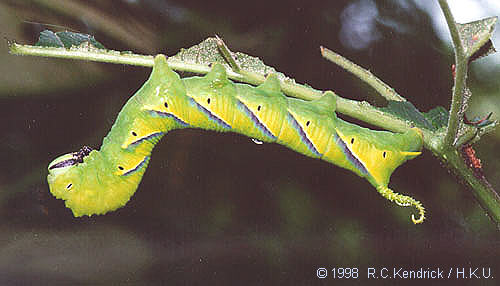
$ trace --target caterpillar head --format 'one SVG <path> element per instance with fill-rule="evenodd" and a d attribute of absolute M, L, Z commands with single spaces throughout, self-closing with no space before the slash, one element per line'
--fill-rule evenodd
<path fill-rule="evenodd" d="M 347 124 L 342 130 L 337 130 L 342 143 L 349 152 L 353 154 L 351 160 L 360 174 L 376 187 L 381 186 L 387 187 L 390 177 L 394 170 L 406 161 L 414 158 L 421 154 L 422 144 L 422 132 L 417 128 L 412 128 L 405 133 L 395 133 L 384 131 L 374 131 L 351 124 Z"/>
<path fill-rule="evenodd" d="M 138 186 L 132 183 L 127 179 L 114 173 L 109 171 L 106 167 L 108 164 L 106 158 L 98 151 L 85 146 L 77 152 L 66 154 L 57 158 L 50 163 L 48 169 L 49 173 L 47 177 L 50 191 L 56 198 L 64 200 L 67 207 L 71 209 L 75 217 L 86 215 L 90 216 L 94 214 L 103 214 L 123 206 L 130 198 Z"/>
<path fill-rule="evenodd" d="M 417 128 L 412 128 L 404 133 L 387 133 L 383 134 L 385 142 L 379 146 L 379 149 L 373 151 L 367 163 L 371 174 L 379 185 L 387 186 L 391 175 L 395 169 L 408 160 L 410 160 L 420 155 L 423 146 L 423 138 L 422 131 Z"/>
<path fill-rule="evenodd" d="M 406 140 L 402 150 L 405 150 L 401 152 L 406 156 L 406 160 L 412 159 L 416 157 L 421 154 L 421 151 L 423 147 L 423 134 L 422 130 L 416 127 L 414 127 L 409 129 L 405 134 L 404 132 L 404 136 L 408 138 L 412 138 L 410 140 Z"/>

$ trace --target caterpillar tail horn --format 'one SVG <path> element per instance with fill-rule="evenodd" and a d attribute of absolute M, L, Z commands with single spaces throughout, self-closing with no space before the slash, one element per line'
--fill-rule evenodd
<path fill-rule="evenodd" d="M 414 206 L 417 210 L 419 214 L 419 218 L 415 218 L 415 214 L 412 214 L 411 219 L 414 224 L 418 224 L 422 223 L 425 219 L 425 209 L 421 203 L 411 197 L 397 193 L 387 187 L 380 186 L 376 189 L 382 196 L 390 201 L 394 201 L 397 204 L 401 206 Z"/>

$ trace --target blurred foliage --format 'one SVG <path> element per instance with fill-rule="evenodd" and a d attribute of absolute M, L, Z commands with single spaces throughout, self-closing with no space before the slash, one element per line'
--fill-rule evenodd
<path fill-rule="evenodd" d="M 188 130 L 172 132 L 155 149 L 151 164 L 137 193 L 124 208 L 105 216 L 75 219 L 62 203 L 49 195 L 45 180 L 47 163 L 58 155 L 76 150 L 84 144 L 98 147 L 125 101 L 138 89 L 149 73 L 148 69 L 81 62 L 8 55 L 5 41 L 0 47 L 0 105 L 2 112 L 0 144 L 0 209 L 1 215 L 0 284 L 98 283 L 168 284 L 277 284 L 306 285 L 319 282 L 316 276 L 316 267 L 358 266 L 364 278 L 368 267 L 491 267 L 498 270 L 498 232 L 472 197 L 428 153 L 402 166 L 393 175 L 391 186 L 422 201 L 430 213 L 424 225 L 415 226 L 408 222 L 408 209 L 398 208 L 381 198 L 366 182 L 355 175 L 324 162 L 307 158 L 275 144 L 256 145 L 243 136 Z M 373 101 L 373 91 L 353 77 L 320 57 L 319 46 L 324 45 L 369 69 L 424 112 L 437 105 L 449 107 L 452 57 L 450 48 L 437 37 L 431 25 L 431 16 L 410 1 L 247 1 L 238 3 L 227 1 L 160 1 L 4 0 L 0 5 L 1 36 L 21 42 L 34 43 L 41 30 L 73 31 L 94 35 L 105 47 L 151 54 L 161 52 L 171 55 L 217 33 L 233 49 L 257 56 L 267 64 L 298 80 L 319 89 L 332 89 L 347 98 Z M 496 119 L 500 113 L 498 77 L 500 70 L 485 57 L 473 64 L 469 86 L 474 94 L 469 118 L 493 112 Z M 377 12 L 371 35 L 378 35 L 358 51 L 348 45 L 345 35 L 356 35 L 353 30 L 345 32 L 348 7 L 368 2 Z M 498 150 L 500 135 L 498 131 L 475 145 L 478 157 L 482 158 L 486 175 L 497 188 L 500 184 Z M 330 278 L 320 282 L 334 283 Z"/>

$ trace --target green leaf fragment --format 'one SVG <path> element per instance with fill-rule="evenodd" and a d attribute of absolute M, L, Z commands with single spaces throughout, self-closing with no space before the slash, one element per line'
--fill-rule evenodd
<path fill-rule="evenodd" d="M 489 133 L 495 130 L 498 125 L 499 125 L 499 121 L 497 120 L 487 120 L 486 122 L 482 123 L 478 126 L 480 129 L 479 135 L 481 136 L 481 135 Z"/>
<path fill-rule="evenodd" d="M 45 30 L 40 33 L 39 39 L 35 46 L 55 47 L 64 47 L 64 45 L 60 38 L 53 32 L 49 30 Z"/>
<path fill-rule="evenodd" d="M 107 49 L 101 43 L 95 40 L 94 36 L 86 34 L 70 32 L 66 31 L 60 32 L 55 33 L 49 30 L 45 30 L 40 33 L 39 41 L 34 46 L 51 47 L 70 48 L 84 44 L 87 44 L 95 48 L 100 49 Z"/>
<path fill-rule="evenodd" d="M 381 111 L 389 113 L 398 118 L 404 120 L 409 123 L 415 126 L 420 128 L 424 128 L 430 130 L 435 130 L 435 128 L 431 122 L 427 120 L 425 116 L 410 102 L 406 101 L 395 101 L 391 100 L 386 107 L 379 108 Z"/>
<path fill-rule="evenodd" d="M 459 34 L 460 39 L 466 56 L 472 60 L 485 56 L 494 52 L 495 50 L 490 39 L 494 30 L 494 28 L 498 18 L 496 17 L 491 17 L 480 20 L 468 23 L 462 24 L 457 23 L 457 27 Z"/>
<path fill-rule="evenodd" d="M 470 61 L 473 61 L 479 58 L 487 56 L 496 52 L 496 49 L 495 49 L 491 40 L 489 40 L 477 51 L 470 57 Z"/>
<path fill-rule="evenodd" d="M 424 113 L 424 117 L 425 117 L 427 121 L 431 123 L 435 130 L 446 127 L 448 122 L 449 114 L 449 113 L 445 108 L 441 106 L 437 106 L 426 113 Z"/>
<path fill-rule="evenodd" d="M 179 53 L 169 58 L 169 60 L 176 60 L 196 64 L 209 65 L 215 63 L 219 63 L 223 65 L 227 68 L 231 68 L 221 53 L 217 44 L 218 39 L 214 37 L 209 37 L 199 44 L 186 49 L 181 49 Z M 282 73 L 275 70 L 275 69 L 264 64 L 264 62 L 257 57 L 255 57 L 239 52 L 230 52 L 232 57 L 241 70 L 243 70 L 265 76 L 271 73 L 275 73 L 281 81 L 295 83 L 295 80 L 286 76 Z"/>

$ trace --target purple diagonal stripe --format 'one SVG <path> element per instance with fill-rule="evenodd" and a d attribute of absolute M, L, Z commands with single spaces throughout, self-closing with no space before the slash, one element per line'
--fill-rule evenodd
<path fill-rule="evenodd" d="M 319 157 L 323 156 L 321 155 L 307 136 L 303 129 L 297 121 L 293 116 L 292 114 L 288 113 L 288 119 L 292 126 L 298 133 L 301 140 L 308 148 L 313 154 Z"/>
<path fill-rule="evenodd" d="M 238 108 L 240 108 L 251 120 L 258 130 L 262 132 L 262 134 L 269 138 L 271 140 L 275 141 L 277 138 L 257 117 L 245 104 L 238 100 L 237 103 Z"/>
<path fill-rule="evenodd" d="M 175 120 L 178 123 L 186 127 L 190 126 L 190 125 L 174 115 L 170 113 L 163 112 L 154 110 L 148 110 L 150 114 L 159 116 L 160 117 L 171 118 Z"/>
<path fill-rule="evenodd" d="M 154 138 L 158 137 L 164 134 L 164 132 L 156 132 L 151 134 L 138 139 L 129 144 L 129 146 L 137 145 L 141 142 Z"/>
<path fill-rule="evenodd" d="M 190 97 L 190 102 L 199 110 L 208 116 L 209 119 L 226 129 L 231 129 L 232 127 L 224 121 L 215 115 L 210 111 L 195 101 L 194 99 Z"/>
<path fill-rule="evenodd" d="M 139 170 L 144 166 L 146 165 L 148 161 L 150 156 L 146 156 L 136 167 L 128 171 L 123 174 L 122 175 L 122 176 L 126 176 L 131 174 Z"/>
<path fill-rule="evenodd" d="M 369 174 L 366 168 L 363 163 L 358 160 L 351 151 L 345 142 L 336 134 L 334 136 L 335 143 L 340 147 L 342 151 L 346 156 L 349 162 L 350 161 L 361 173 L 365 174 Z"/>

